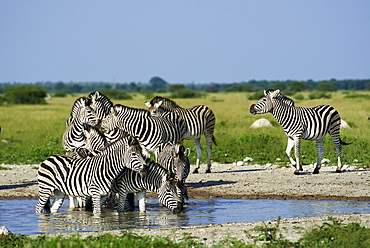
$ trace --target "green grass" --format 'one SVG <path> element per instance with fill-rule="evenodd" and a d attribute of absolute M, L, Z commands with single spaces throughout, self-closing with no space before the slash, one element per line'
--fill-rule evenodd
<path fill-rule="evenodd" d="M 285 156 L 285 150 L 287 139 L 282 128 L 275 120 L 271 114 L 253 115 L 249 113 L 249 107 L 254 101 L 247 99 L 252 93 L 209 93 L 206 97 L 197 99 L 175 99 L 179 105 L 187 108 L 199 104 L 203 104 L 211 108 L 216 116 L 216 125 L 215 134 L 218 145 L 213 147 L 213 162 L 230 163 L 249 157 L 253 158 L 256 164 L 274 163 L 277 158 L 282 158 L 281 163 L 286 165 L 289 161 Z M 46 105 L 15 105 L 8 107 L 0 107 L 0 124 L 1 128 L 0 139 L 6 142 L 0 142 L 0 163 L 15 164 L 40 163 L 50 155 L 63 153 L 61 140 L 65 127 L 65 122 L 68 118 L 73 102 L 79 95 L 62 98 L 54 98 Z M 348 98 L 348 92 L 334 92 L 331 99 L 319 99 L 309 100 L 308 95 L 312 92 L 303 92 L 303 100 L 296 100 L 296 106 L 310 107 L 322 104 L 329 104 L 336 108 L 342 117 L 352 128 L 348 129 L 342 129 L 341 136 L 344 141 L 353 143 L 343 147 L 343 163 L 352 165 L 355 158 L 359 161 L 355 164 L 365 168 L 369 167 L 370 155 L 370 140 L 367 135 L 370 131 L 370 123 L 367 119 L 368 113 L 370 116 L 370 100 L 361 96 L 369 94 L 369 92 L 351 92 Z M 317 159 L 316 143 L 312 141 L 302 141 L 301 153 L 303 164 L 315 163 Z M 146 108 L 144 101 L 148 100 L 142 94 L 133 95 L 133 100 L 119 100 L 114 102 L 137 108 Z M 336 156 L 334 147 L 328 135 L 325 140 L 325 152 L 324 157 L 331 160 L 331 165 L 336 165 Z M 265 118 L 271 121 L 274 126 L 270 128 L 252 129 L 248 127 L 258 118 Z M 190 160 L 193 165 L 196 159 L 196 151 L 192 141 L 185 141 L 185 145 L 191 149 Z M 204 137 L 202 143 L 203 150 L 202 163 L 206 163 L 207 157 Z"/>
<path fill-rule="evenodd" d="M 358 223 L 343 224 L 335 218 L 329 217 L 327 222 L 306 231 L 298 241 L 294 242 L 288 240 L 279 233 L 280 217 L 278 217 L 276 224 L 272 225 L 265 224 L 261 226 L 257 226 L 252 230 L 260 233 L 257 235 L 252 235 L 246 232 L 246 236 L 253 240 L 253 244 L 247 244 L 235 238 L 231 237 L 227 238 L 212 246 L 213 247 L 317 247 L 328 248 L 349 247 L 364 248 L 370 246 L 370 229 L 362 226 Z M 195 247 L 207 247 L 201 242 L 199 237 L 193 236 L 185 232 L 179 242 L 175 242 L 170 237 L 146 236 L 140 236 L 127 230 L 122 231 L 120 235 L 103 234 L 96 236 L 89 236 L 85 238 L 81 238 L 80 234 L 75 234 L 69 237 L 58 236 L 54 237 L 43 235 L 33 238 L 23 235 L 12 235 L 4 236 L 0 235 L 0 247 L 6 248 L 15 247 L 32 247 L 47 248 L 51 247 L 70 248 L 83 248 L 88 247 L 92 248 L 115 247 Z M 262 241 L 262 244 L 256 244 Z"/>

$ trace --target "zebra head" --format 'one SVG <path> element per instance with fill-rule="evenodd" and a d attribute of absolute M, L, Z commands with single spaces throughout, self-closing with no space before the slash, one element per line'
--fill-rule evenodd
<path fill-rule="evenodd" d="M 107 132 L 118 129 L 123 129 L 123 123 L 118 117 L 119 110 L 117 108 L 120 106 L 114 106 L 111 108 L 111 112 L 102 120 L 101 129 L 104 131 L 102 132 Z"/>
<path fill-rule="evenodd" d="M 88 97 L 91 101 L 90 107 L 94 110 L 96 114 L 100 119 L 104 119 L 110 112 L 113 105 L 112 101 L 106 96 L 98 91 L 96 91 L 89 94 Z"/>
<path fill-rule="evenodd" d="M 156 103 L 146 102 L 148 101 L 145 102 L 146 106 L 148 106 L 149 109 L 147 110 L 149 111 L 151 116 L 161 116 L 161 115 L 164 111 L 165 110 L 164 107 L 161 106 L 163 102 L 164 101 L 154 102 Z"/>
<path fill-rule="evenodd" d="M 101 119 L 95 114 L 94 110 L 89 107 L 91 106 L 83 106 L 78 109 L 77 112 L 76 116 L 72 119 L 84 124 L 87 124 L 91 126 L 100 126 L 101 122 Z"/>
<path fill-rule="evenodd" d="M 158 197 L 159 202 L 165 206 L 169 209 L 174 213 L 178 213 L 182 212 L 183 208 L 183 205 L 178 193 L 180 190 L 177 185 L 177 183 L 172 173 L 168 172 L 163 177 L 161 186 L 159 190 Z"/>
<path fill-rule="evenodd" d="M 184 181 L 187 177 L 189 173 L 190 167 L 190 163 L 188 157 L 190 153 L 190 148 L 185 149 L 182 142 L 176 142 L 174 145 L 172 142 L 168 142 L 164 144 L 165 148 L 159 153 L 158 158 L 158 164 L 167 169 L 174 175 L 179 187 L 182 187 Z"/>
<path fill-rule="evenodd" d="M 250 113 L 254 115 L 257 114 L 263 114 L 269 112 L 273 109 L 274 104 L 273 103 L 273 99 L 280 95 L 280 90 L 266 90 L 268 91 L 264 91 L 264 96 L 255 103 L 250 106 Z"/>
<path fill-rule="evenodd" d="M 133 138 L 131 136 L 127 145 L 127 150 L 125 151 L 125 155 L 123 161 L 124 164 L 129 168 L 137 172 L 142 176 L 146 176 L 148 174 L 147 167 L 147 163 L 142 154 L 139 143 Z"/>
<path fill-rule="evenodd" d="M 103 149 L 108 146 L 108 143 L 106 138 L 104 134 L 97 128 L 93 126 L 89 126 L 88 130 L 83 129 L 84 134 L 86 138 L 86 142 L 85 147 L 90 151 L 99 151 Z"/>

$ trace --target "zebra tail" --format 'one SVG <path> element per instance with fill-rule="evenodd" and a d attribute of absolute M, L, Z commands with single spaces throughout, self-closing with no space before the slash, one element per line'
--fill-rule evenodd
<path fill-rule="evenodd" d="M 351 142 L 352 143 L 347 143 L 343 141 L 339 138 L 341 146 L 342 145 L 349 145 L 353 143 Z"/>
<path fill-rule="evenodd" d="M 216 139 L 212 134 L 212 139 L 213 143 L 217 146 Z"/>

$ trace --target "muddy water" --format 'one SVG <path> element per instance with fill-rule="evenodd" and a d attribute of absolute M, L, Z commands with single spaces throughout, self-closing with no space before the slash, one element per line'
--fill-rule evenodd
<path fill-rule="evenodd" d="M 316 200 L 251 200 L 209 199 L 189 199 L 185 206 L 184 212 L 179 214 L 173 214 L 168 210 L 159 204 L 156 199 L 148 199 L 147 209 L 147 213 L 139 213 L 138 210 L 132 212 L 118 213 L 113 210 L 103 210 L 101 217 L 94 217 L 92 213 L 80 210 L 74 211 L 68 210 L 68 200 L 65 201 L 58 214 L 35 214 L 34 210 L 37 200 L 33 199 L 11 199 L 9 200 L 0 200 L 0 226 L 5 226 L 14 233 L 30 235 L 44 233 L 54 233 L 77 232 L 112 230 L 118 230 L 131 228 L 149 228 L 172 227 L 198 225 L 217 224 L 232 222 L 245 222 L 266 221 L 275 219 L 279 216 L 283 218 L 308 217 L 332 215 L 370 213 L 370 202 L 348 201 Z"/>

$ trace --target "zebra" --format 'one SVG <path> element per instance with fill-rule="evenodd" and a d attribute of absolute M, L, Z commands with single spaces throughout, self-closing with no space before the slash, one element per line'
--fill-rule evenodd
<path fill-rule="evenodd" d="M 159 151 L 160 151 L 158 156 L 157 163 L 163 167 L 171 172 L 174 176 L 180 191 L 178 191 L 183 203 L 187 197 L 185 183 L 190 171 L 190 163 L 188 157 L 190 153 L 190 149 L 183 146 L 183 142 L 176 142 L 175 144 L 171 142 L 166 142 L 168 143 L 163 144 L 159 147 Z"/>
<path fill-rule="evenodd" d="M 98 154 L 112 142 L 108 142 L 107 138 L 106 137 L 97 127 L 93 126 L 88 126 L 88 130 L 84 129 L 83 128 L 83 133 L 85 137 L 85 143 L 84 147 L 78 147 L 66 152 L 65 155 L 66 155 L 72 158 L 83 158 L 90 157 L 94 156 Z"/>
<path fill-rule="evenodd" d="M 186 133 L 183 139 L 190 140 L 194 140 L 194 144 L 196 148 L 197 156 L 196 165 L 193 173 L 198 173 L 200 166 L 200 161 L 202 154 L 202 150 L 200 142 L 201 136 L 205 134 L 208 155 L 208 159 L 206 173 L 211 173 L 211 165 L 212 143 L 217 145 L 216 140 L 214 136 L 214 131 L 216 120 L 215 115 L 211 109 L 204 105 L 200 105 L 194 106 L 190 108 L 183 108 L 176 104 L 176 102 L 170 99 L 159 96 L 155 96 L 150 102 L 146 101 L 145 103 L 149 108 L 149 110 L 153 116 L 161 116 L 165 112 L 174 112 L 178 114 L 185 121 L 186 129 Z"/>
<path fill-rule="evenodd" d="M 76 148 L 80 147 L 84 147 L 85 145 L 86 138 L 82 130 L 88 130 L 88 126 L 99 126 L 101 121 L 95 114 L 93 110 L 89 106 L 89 100 L 84 97 L 79 97 L 75 102 L 72 108 L 71 114 L 70 118 L 66 121 L 66 129 L 63 135 L 62 140 L 62 145 L 66 151 L 70 151 Z"/>
<path fill-rule="evenodd" d="M 286 151 L 287 156 L 295 168 L 294 174 L 299 175 L 299 170 L 303 170 L 300 164 L 300 140 L 315 140 L 318 151 L 318 159 L 313 174 L 318 174 L 321 167 L 321 163 L 324 151 L 323 139 L 328 132 L 331 137 L 335 147 L 338 159 L 338 164 L 335 172 L 341 172 L 342 163 L 341 160 L 342 145 L 349 145 L 350 143 L 343 142 L 340 138 L 340 127 L 341 119 L 338 112 L 331 105 L 321 105 L 309 108 L 301 107 L 294 107 L 294 101 L 280 93 L 280 90 L 268 90 L 264 92 L 265 96 L 255 103 L 250 106 L 250 113 L 254 114 L 263 114 L 268 112 L 272 113 L 275 118 L 282 126 L 286 135 L 288 136 L 288 141 Z M 291 151 L 294 146 L 295 150 L 295 161 L 291 156 Z"/>
<path fill-rule="evenodd" d="M 119 194 L 118 213 L 124 210 L 127 193 L 136 193 L 139 201 L 139 212 L 146 212 L 145 200 L 146 194 L 146 190 L 154 192 L 158 194 L 159 202 L 168 208 L 174 213 L 180 213 L 183 209 L 183 205 L 178 195 L 179 190 L 175 179 L 170 172 L 150 159 L 146 158 L 147 168 L 148 166 L 148 172 L 147 176 L 143 177 L 138 173 L 129 169 L 124 169 L 123 171 L 113 185 L 112 191 Z"/>
<path fill-rule="evenodd" d="M 183 140 L 185 129 L 184 123 L 180 117 L 174 113 L 170 113 L 164 117 L 151 117 L 148 110 L 133 108 L 118 104 L 113 107 L 113 111 L 102 121 L 101 127 L 105 133 L 106 132 L 117 129 L 120 129 L 137 139 L 143 149 L 143 155 L 149 158 L 151 153 L 155 153 L 156 159 L 158 156 L 158 148 L 160 144 L 170 141 L 176 142 Z"/>
<path fill-rule="evenodd" d="M 100 200 L 100 196 L 108 194 L 111 188 L 113 183 L 122 170 L 126 167 L 136 171 L 144 177 L 147 173 L 147 169 L 146 162 L 142 156 L 137 142 L 129 136 L 118 141 L 107 148 L 98 155 L 90 158 L 82 159 L 75 159 L 62 155 L 54 155 L 42 162 L 38 170 L 39 198 L 36 208 L 36 213 L 41 213 L 43 210 L 48 211 L 48 204 L 50 195 L 54 192 L 55 196 L 55 200 L 49 211 L 53 213 L 58 211 L 63 202 L 65 194 L 72 196 L 79 196 L 83 197 L 92 196 L 93 206 L 93 212 L 95 216 L 101 214 Z"/>
<path fill-rule="evenodd" d="M 94 91 L 96 92 L 93 92 L 88 95 L 88 99 L 91 101 L 90 106 L 95 112 L 95 114 L 99 117 L 97 118 L 103 119 L 110 113 L 113 106 L 113 102 L 106 96 L 100 92 L 98 91 Z"/>

